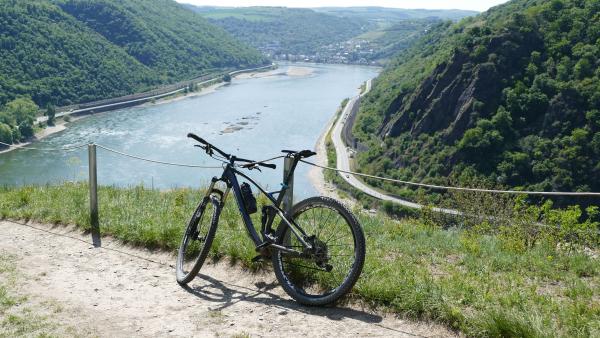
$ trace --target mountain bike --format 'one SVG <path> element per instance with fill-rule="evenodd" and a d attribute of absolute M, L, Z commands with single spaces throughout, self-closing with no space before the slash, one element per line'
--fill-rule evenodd
<path fill-rule="evenodd" d="M 176 266 L 177 282 L 184 286 L 196 277 L 207 256 L 216 233 L 220 215 L 229 194 L 232 189 L 242 219 L 249 236 L 255 245 L 258 255 L 254 260 L 271 259 L 276 277 L 288 295 L 300 303 L 313 306 L 330 304 L 349 292 L 360 276 L 364 263 L 366 250 L 364 233 L 355 216 L 341 202 L 325 197 L 310 197 L 294 205 L 288 214 L 280 207 L 295 169 L 300 160 L 317 154 L 309 150 L 298 151 L 282 150 L 285 155 L 279 156 L 291 159 L 292 166 L 283 180 L 280 191 L 268 192 L 239 169 L 253 170 L 263 168 L 276 169 L 276 165 L 268 162 L 274 159 L 259 161 L 248 160 L 226 153 L 198 136 L 190 133 L 189 137 L 200 143 L 194 146 L 201 148 L 211 157 L 224 163 L 221 177 L 213 177 L 205 195 L 194 212 L 183 235 L 178 254 Z M 249 184 L 256 187 L 266 197 L 267 202 L 261 209 L 260 235 L 255 228 L 250 215 L 258 211 L 256 199 Z M 238 176 L 248 181 L 239 185 Z"/>

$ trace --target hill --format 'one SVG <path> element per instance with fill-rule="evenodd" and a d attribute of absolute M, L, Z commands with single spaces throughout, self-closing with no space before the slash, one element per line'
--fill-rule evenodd
<path fill-rule="evenodd" d="M 369 46 L 374 52 L 369 56 L 371 60 L 376 60 L 383 61 L 394 57 L 400 52 L 410 47 L 432 28 L 442 22 L 440 18 L 425 18 L 421 19 L 405 19 L 393 24 L 382 24 L 378 29 L 365 33 L 353 39 Z"/>
<path fill-rule="evenodd" d="M 312 55 L 324 46 L 345 41 L 375 27 L 364 20 L 350 20 L 322 13 L 318 13 L 310 9 L 275 7 L 216 8 L 212 7 L 201 7 L 189 6 L 214 23 L 222 27 L 231 34 L 241 40 L 267 53 L 276 54 Z"/>
<path fill-rule="evenodd" d="M 20 95 L 30 95 L 37 104 L 44 105 L 49 102 L 57 104 L 68 104 L 79 100 L 83 101 L 112 95 L 127 94 L 144 85 L 153 85 L 159 82 L 155 74 L 133 57 L 66 13 L 59 7 L 48 1 L 18 1 L 0 0 L 0 106 Z"/>
<path fill-rule="evenodd" d="M 600 68 L 600 4 L 596 1 L 556 0 L 552 1 L 514 0 L 475 17 L 466 19 L 457 24 L 442 24 L 434 28 L 418 43 L 397 57 L 378 78 L 372 91 L 364 100 L 354 131 L 364 150 L 358 157 L 359 167 L 365 171 L 403 179 L 440 183 L 468 184 L 476 180 L 492 185 L 541 190 L 570 191 L 600 191 Z M 385 189 L 402 194 L 410 193 L 390 185 L 382 185 Z"/>
<path fill-rule="evenodd" d="M 209 24 L 205 19 L 170 0 L 133 0 L 125 2 L 109 0 L 35 0 L 0 0 L 0 141 L 10 144 L 33 135 L 33 120 L 39 107 L 49 105 L 67 105 L 135 93 L 159 85 L 195 77 L 214 68 L 236 68 L 265 63 L 266 59 L 258 51 L 240 43 L 220 28 Z"/>
<path fill-rule="evenodd" d="M 201 14 L 215 24 L 220 26 L 239 39 L 257 48 L 270 57 L 285 59 L 335 63 L 355 63 L 370 64 L 387 59 L 410 45 L 426 31 L 433 22 L 443 19 L 461 18 L 476 13 L 468 11 L 449 11 L 405 10 L 373 7 L 327 8 L 302 9 L 281 7 L 248 7 L 238 8 L 216 7 L 200 7 L 186 5 L 191 9 Z"/>
<path fill-rule="evenodd" d="M 63 0 L 58 3 L 63 10 L 101 35 L 110 42 L 122 48 L 142 64 L 148 67 L 164 81 L 177 80 L 194 77 L 210 68 L 243 67 L 263 63 L 265 60 L 249 47 L 241 44 L 223 30 L 211 24 L 200 16 L 171 0 L 131 0 L 127 1 L 107 0 Z"/>

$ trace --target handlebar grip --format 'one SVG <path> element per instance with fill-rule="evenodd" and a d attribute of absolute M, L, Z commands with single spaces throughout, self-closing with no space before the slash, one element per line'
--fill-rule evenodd
<path fill-rule="evenodd" d="M 309 150 L 302 150 L 304 151 L 300 151 L 299 154 L 302 157 L 307 158 L 313 156 L 317 154 L 316 152 Z"/>
<path fill-rule="evenodd" d="M 208 145 L 208 142 L 203 139 L 200 137 L 192 133 L 188 133 L 187 136 L 189 138 L 191 138 L 203 144 Z"/>
<path fill-rule="evenodd" d="M 261 166 L 273 169 L 276 169 L 277 166 L 275 164 L 261 163 L 257 163 Z"/>

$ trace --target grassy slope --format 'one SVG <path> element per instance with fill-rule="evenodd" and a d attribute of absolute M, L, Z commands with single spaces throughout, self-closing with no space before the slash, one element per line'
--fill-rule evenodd
<path fill-rule="evenodd" d="M 353 292 L 353 297 L 376 306 L 383 306 L 403 316 L 436 320 L 458 329 L 470 336 L 598 336 L 600 332 L 600 261 L 577 251 L 567 252 L 542 242 L 527 249 L 516 246 L 508 238 L 455 230 L 442 230 L 428 219 L 397 221 L 381 216 L 359 216 L 367 237 L 368 254 L 364 272 Z M 124 189 L 101 187 L 100 192 L 100 215 L 102 232 L 134 244 L 174 251 L 177 247 L 183 227 L 201 192 L 193 190 L 154 191 L 139 187 Z M 58 186 L 9 188 L 0 189 L 0 218 L 29 219 L 42 222 L 76 224 L 84 229 L 90 228 L 87 213 L 87 190 L 84 184 L 65 184 Z M 252 268 L 260 267 L 249 262 L 255 254 L 252 243 L 245 235 L 234 203 L 228 203 L 222 215 L 219 231 L 212 250 L 213 257 L 229 256 Z"/>

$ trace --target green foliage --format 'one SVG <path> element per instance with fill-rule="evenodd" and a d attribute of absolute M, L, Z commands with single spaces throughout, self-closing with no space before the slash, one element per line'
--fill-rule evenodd
<path fill-rule="evenodd" d="M 29 97 L 20 97 L 11 101 L 4 106 L 0 106 L 0 141 L 6 143 L 11 144 L 14 142 L 19 142 L 31 137 L 34 135 L 34 130 L 33 126 L 35 121 L 35 117 L 39 108 Z"/>
<path fill-rule="evenodd" d="M 198 76 L 211 68 L 246 67 L 264 63 L 266 60 L 254 50 L 238 42 L 223 30 L 210 24 L 204 19 L 171 0 L 134 0 L 125 2 L 114 0 L 65 0 L 60 2 L 61 8 L 117 46 L 121 47 L 138 61 L 151 69 L 162 79 L 177 80 Z"/>
<path fill-rule="evenodd" d="M 529 190 L 582 191 L 600 191 L 600 133 L 600 85 L 600 44 L 600 24 L 597 1 L 571 0 L 549 2 L 532 0 L 514 0 L 473 18 L 467 18 L 456 24 L 440 24 L 413 46 L 396 57 L 374 83 L 374 88 L 363 100 L 354 130 L 355 135 L 368 150 L 357 155 L 360 168 L 365 172 L 397 178 L 435 183 L 464 185 L 473 177 L 495 184 Z M 376 186 L 397 194 L 416 196 L 416 192 L 387 183 L 370 182 Z M 571 203 L 594 204 L 591 200 L 556 199 L 557 206 Z"/>
<path fill-rule="evenodd" d="M 13 139 L 12 130 L 10 126 L 4 123 L 0 123 L 0 142 L 6 143 L 7 144 L 11 144 L 13 143 Z M 4 147 L 4 145 L 0 145 L 0 148 Z"/>
<path fill-rule="evenodd" d="M 45 114 L 48 118 L 47 123 L 49 126 L 53 126 L 55 123 L 56 110 L 54 106 L 52 104 L 48 104 L 46 108 L 46 110 Z"/>
<path fill-rule="evenodd" d="M 107 0 L 84 1 L 72 0 L 0 0 L 0 106 L 20 96 L 29 96 L 39 106 L 46 107 L 48 103 L 59 106 L 90 101 L 135 93 L 163 84 L 196 77 L 214 68 L 233 68 L 264 63 L 265 59 L 256 51 L 237 42 L 220 28 L 212 26 L 203 18 L 187 10 L 173 1 L 165 0 L 156 1 L 138 0 L 124 2 Z"/>

